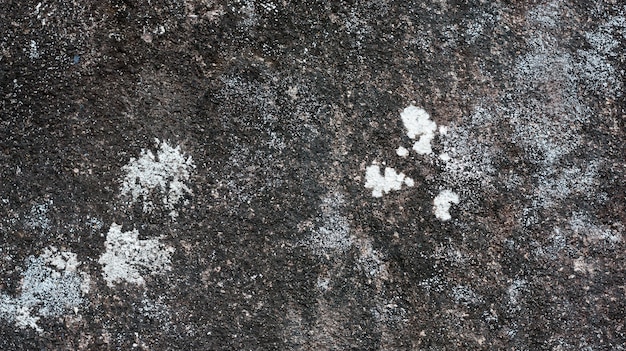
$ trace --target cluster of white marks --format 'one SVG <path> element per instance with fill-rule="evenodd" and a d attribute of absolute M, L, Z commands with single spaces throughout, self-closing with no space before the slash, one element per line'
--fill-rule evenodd
<path fill-rule="evenodd" d="M 175 249 L 159 242 L 159 239 L 152 239 L 140 240 L 138 237 L 139 233 L 136 229 L 126 232 L 122 232 L 120 225 L 113 223 L 107 235 L 106 244 L 106 251 L 100 258 L 98 262 L 102 265 L 103 272 L 103 276 L 106 281 L 108 286 L 112 287 L 116 283 L 124 281 L 139 285 L 144 285 L 145 281 L 140 271 L 145 270 L 153 274 L 159 274 L 171 270 L 171 263 L 170 258 Z"/>
<path fill-rule="evenodd" d="M 483 302 L 483 297 L 473 291 L 470 287 L 463 285 L 458 285 L 454 287 L 453 286 L 451 294 L 452 298 L 454 299 L 456 303 L 466 305 L 475 305 L 479 304 Z"/>
<path fill-rule="evenodd" d="M 388 266 L 378 251 L 373 248 L 371 239 L 367 238 L 359 240 L 355 243 L 359 251 L 359 255 L 357 259 L 359 266 L 370 279 L 374 279 L 378 284 L 382 280 L 386 280 L 388 277 Z"/>
<path fill-rule="evenodd" d="M 433 153 L 431 142 L 434 138 L 436 131 L 442 136 L 448 135 L 448 126 L 440 126 L 438 128 L 436 123 L 430 119 L 430 115 L 422 108 L 411 105 L 403 110 L 400 114 L 403 124 L 407 131 L 407 136 L 412 139 L 420 138 L 414 144 L 412 149 L 420 155 L 429 155 Z M 377 197 L 382 197 L 383 193 L 387 193 L 393 190 L 401 190 L 402 183 L 410 187 L 414 187 L 414 181 L 402 173 L 398 173 L 392 168 L 386 167 L 383 175 L 378 164 L 373 164 L 366 169 L 366 182 L 365 187 L 372 189 L 372 196 Z M 436 217 L 443 221 L 451 219 L 449 212 L 451 203 L 458 204 L 459 200 L 458 195 L 449 190 L 443 190 L 434 200 L 434 210 Z M 396 150 L 396 154 L 401 157 L 407 157 L 410 151 L 400 145 Z M 439 155 L 439 159 L 446 163 L 450 162 L 452 159 L 448 153 L 445 152 Z"/>
<path fill-rule="evenodd" d="M 50 230 L 51 222 L 48 215 L 49 208 L 53 205 L 53 200 L 49 200 L 43 203 L 32 206 L 30 212 L 25 219 L 25 224 L 29 229 L 45 231 Z"/>
<path fill-rule="evenodd" d="M 121 195 L 131 195 L 133 203 L 142 200 L 144 212 L 150 212 L 155 206 L 150 200 L 150 195 L 155 189 L 162 194 L 162 203 L 166 209 L 171 210 L 172 217 L 177 216 L 174 207 L 181 199 L 185 193 L 191 194 L 192 192 L 185 183 L 189 180 L 191 170 L 195 167 L 191 157 L 186 157 L 180 150 L 180 146 L 173 148 L 166 142 L 161 142 L 156 138 L 156 142 L 159 147 L 156 156 L 149 150 L 143 149 L 139 158 L 133 158 L 121 169 L 126 173 L 122 182 Z"/>
<path fill-rule="evenodd" d="M 38 59 L 40 56 L 38 49 L 38 47 L 36 41 L 32 40 L 30 41 L 29 50 L 29 58 L 35 60 L 33 59 Z"/>
<path fill-rule="evenodd" d="M 156 300 L 144 295 L 144 296 L 139 307 L 139 311 L 145 316 L 157 321 L 162 329 L 166 331 L 170 331 L 173 325 L 171 318 L 171 309 L 169 305 L 163 302 L 164 298 L 163 296 L 159 296 Z"/>
<path fill-rule="evenodd" d="M 584 257 L 578 257 L 577 259 L 573 260 L 573 268 L 574 272 L 589 274 L 593 274 L 596 269 L 595 265 L 594 264 L 587 261 L 586 261 Z"/>
<path fill-rule="evenodd" d="M 317 288 L 321 291 L 327 291 L 330 289 L 331 283 L 331 278 L 329 277 L 320 275 L 317 279 L 317 284 L 316 282 Z"/>
<path fill-rule="evenodd" d="M 366 168 L 366 180 L 365 187 L 372 190 L 372 197 L 382 197 L 383 193 L 388 193 L 392 190 L 400 190 L 403 183 L 404 184 L 410 187 L 414 186 L 414 182 L 412 178 L 407 177 L 402 173 L 397 173 L 392 167 L 385 167 L 384 175 L 381 173 L 380 166 L 376 164 L 372 164 Z"/>
<path fill-rule="evenodd" d="M 442 190 L 435 198 L 433 202 L 434 204 L 433 208 L 435 216 L 442 221 L 447 221 L 451 219 L 451 216 L 449 212 L 451 204 L 458 204 L 460 200 L 458 195 L 450 190 Z"/>
<path fill-rule="evenodd" d="M 591 219 L 586 216 L 582 213 L 574 213 L 572 217 L 569 221 L 570 228 L 575 234 L 582 235 L 591 243 L 599 243 L 603 242 L 611 245 L 620 244 L 623 240 L 622 232 L 624 227 L 620 225 L 617 229 L 613 229 L 605 225 L 600 225 L 593 223 Z"/>
<path fill-rule="evenodd" d="M 411 105 L 410 105 L 401 112 L 401 118 L 405 127 L 407 130 L 407 136 L 412 139 L 414 139 L 419 136 L 419 139 L 413 144 L 413 150 L 422 155 L 428 154 L 432 154 L 431 140 L 433 140 L 437 126 L 435 122 L 431 120 L 429 114 L 424 109 Z"/>
<path fill-rule="evenodd" d="M 343 195 L 336 193 L 328 196 L 323 199 L 322 206 L 322 213 L 321 224 L 312 234 L 309 240 L 309 246 L 314 252 L 322 255 L 326 255 L 334 253 L 347 251 L 352 246 L 352 238 L 350 234 L 350 226 L 347 218 L 341 214 L 341 208 L 343 205 Z"/>
<path fill-rule="evenodd" d="M 57 250 L 54 246 L 46 249 L 39 257 L 30 257 L 27 268 L 22 275 L 20 295 L 14 297 L 4 294 L 0 294 L 0 317 L 22 328 L 28 327 L 40 332 L 44 331 L 37 323 L 41 317 L 58 317 L 77 309 L 83 301 L 83 295 L 89 292 L 90 277 L 85 273 L 76 271 L 80 264 L 75 253 Z"/>
<path fill-rule="evenodd" d="M 527 286 L 528 282 L 524 279 L 517 279 L 507 288 L 507 292 L 509 299 L 509 303 L 512 305 L 517 305 L 520 301 L 522 297 L 522 294 Z"/>

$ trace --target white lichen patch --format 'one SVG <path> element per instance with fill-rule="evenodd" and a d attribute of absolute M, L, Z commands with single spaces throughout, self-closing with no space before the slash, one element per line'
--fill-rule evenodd
<path fill-rule="evenodd" d="M 122 232 L 122 226 L 112 223 L 105 243 L 106 247 L 106 252 L 102 255 L 98 261 L 102 266 L 102 274 L 108 286 L 112 287 L 117 283 L 125 281 L 133 284 L 144 285 L 145 281 L 142 275 L 143 271 L 149 274 L 161 274 L 171 269 L 171 263 L 170 258 L 175 249 L 160 243 L 158 239 L 153 239 L 139 240 L 139 232 L 135 229 L 128 232 Z"/>
<path fill-rule="evenodd" d="M 48 215 L 49 208 L 52 206 L 53 202 L 52 200 L 48 200 L 48 201 L 32 206 L 29 213 L 25 219 L 25 226 L 30 229 L 35 230 L 39 230 L 44 232 L 50 229 L 51 223 L 50 219 Z"/>
<path fill-rule="evenodd" d="M 399 146 L 396 150 L 396 154 L 401 157 L 407 157 L 409 154 L 409 150 L 403 147 L 404 146 Z"/>
<path fill-rule="evenodd" d="M 40 257 L 48 264 L 56 269 L 56 270 L 61 271 L 76 272 L 76 270 L 80 264 L 75 253 L 64 251 L 59 251 L 54 247 L 49 247 L 51 248 L 46 248 Z"/>
<path fill-rule="evenodd" d="M 318 276 L 316 285 L 319 290 L 324 292 L 329 290 L 331 285 L 331 278 L 327 276 L 323 276 L 322 275 Z"/>
<path fill-rule="evenodd" d="M 139 234 L 136 229 L 126 232 L 122 232 L 120 225 L 113 223 L 107 235 L 106 244 L 106 251 L 100 258 L 98 262 L 102 265 L 103 276 L 106 281 L 108 286 L 113 287 L 116 283 L 120 283 L 125 281 L 133 284 L 144 285 L 145 281 L 141 273 L 150 274 L 161 274 L 171 269 L 171 263 L 170 258 L 175 249 L 160 243 L 159 239 L 151 239 L 141 240 L 138 238 Z"/>
<path fill-rule="evenodd" d="M 443 163 L 445 172 L 441 175 L 445 183 L 453 187 L 466 187 L 468 183 L 489 186 L 497 172 L 493 159 L 498 150 L 495 144 L 495 137 L 489 131 L 489 127 L 497 121 L 496 117 L 491 113 L 480 106 L 476 106 L 472 114 L 463 118 L 462 124 L 451 124 L 446 130 L 446 137 L 441 139 L 443 151 L 438 157 Z"/>
<path fill-rule="evenodd" d="M 599 225 L 592 222 L 589 217 L 581 213 L 574 213 L 569 222 L 570 228 L 574 235 L 582 235 L 589 243 L 605 243 L 611 245 L 613 245 L 621 243 L 623 239 L 622 233 L 623 229 L 620 224 L 619 230 L 613 229 L 605 225 Z"/>
<path fill-rule="evenodd" d="M 37 325 L 39 318 L 58 317 L 76 310 L 83 301 L 83 295 L 89 291 L 89 276 L 85 273 L 76 271 L 80 264 L 75 253 L 57 250 L 54 246 L 44 250 L 43 254 L 38 257 L 30 257 L 26 271 L 22 275 L 20 294 L 16 297 L 0 294 L 0 317 L 12 323 L 21 328 L 32 328 L 39 332 L 43 332 L 42 328 Z"/>
<path fill-rule="evenodd" d="M 598 174 L 599 164 L 596 162 L 591 162 L 581 167 L 559 167 L 552 170 L 545 170 L 538 172 L 540 176 L 534 195 L 534 204 L 543 207 L 552 207 L 556 206 L 569 196 L 575 194 L 591 194 L 600 195 L 594 190 L 599 183 Z"/>
<path fill-rule="evenodd" d="M 33 60 L 38 59 L 40 56 L 39 50 L 36 41 L 32 40 L 30 41 L 29 50 L 29 58 Z"/>
<path fill-rule="evenodd" d="M 515 279 L 512 283 L 507 289 L 508 301 L 510 305 L 515 306 L 519 304 L 522 299 L 522 294 L 526 291 L 528 283 L 525 279 Z"/>
<path fill-rule="evenodd" d="M 411 188 L 414 184 L 413 179 L 407 177 L 402 173 L 397 173 L 392 167 L 386 167 L 383 174 L 381 173 L 380 166 L 376 164 L 366 167 L 366 179 L 365 188 L 372 189 L 372 197 L 382 197 L 383 193 L 388 193 L 393 190 L 400 190 L 402 185 L 405 184 Z"/>
<path fill-rule="evenodd" d="M 466 264 L 471 257 L 469 253 L 463 251 L 459 248 L 450 243 L 445 244 L 441 243 L 435 250 L 431 257 L 438 261 L 445 261 L 447 265 L 454 266 L 460 266 Z"/>
<path fill-rule="evenodd" d="M 575 155 L 585 155 L 586 134 L 582 127 L 601 119 L 586 102 L 582 89 L 610 96 L 620 96 L 623 82 L 622 75 L 610 63 L 623 36 L 624 20 L 620 17 L 609 17 L 606 22 L 585 34 L 591 50 L 574 50 L 560 45 L 558 29 L 567 22 L 568 9 L 564 2 L 554 1 L 528 12 L 529 31 L 528 52 L 518 57 L 510 72 L 512 88 L 508 103 L 488 100 L 477 102 L 473 112 L 451 124 L 448 133 L 441 141 L 443 149 L 439 157 L 445 172 L 441 175 L 446 188 L 464 189 L 468 192 L 492 193 L 498 190 L 496 184 L 503 180 L 507 190 L 527 197 L 527 207 L 522 209 L 518 217 L 523 226 L 537 225 L 541 212 L 558 208 L 571 197 L 594 201 L 604 201 L 606 194 L 596 190 L 600 181 L 598 174 L 605 160 L 602 156 L 592 159 Z M 501 160 L 519 161 L 519 156 L 534 166 L 532 176 L 525 176 L 516 168 L 504 173 L 499 170 Z M 512 154 L 501 147 L 503 139 L 512 142 L 524 152 Z M 502 124 L 510 126 L 510 131 L 503 131 Z M 470 200 L 461 206 L 470 206 Z"/>
<path fill-rule="evenodd" d="M 458 195 L 450 190 L 442 190 L 435 198 L 433 202 L 434 204 L 433 210 L 436 217 L 442 221 L 447 221 L 451 219 L 451 216 L 449 212 L 451 204 L 459 204 L 460 200 Z"/>
<path fill-rule="evenodd" d="M 381 253 L 377 250 L 373 248 L 371 239 L 365 238 L 357 241 L 355 244 L 359 251 L 359 254 L 357 258 L 358 266 L 365 274 L 369 279 L 373 279 L 379 286 L 381 281 L 388 279 L 388 265 L 383 259 Z"/>
<path fill-rule="evenodd" d="M 548 258 L 552 260 L 557 259 L 559 255 L 562 250 L 567 248 L 567 237 L 566 233 L 559 228 L 554 228 L 554 232 L 548 237 L 547 243 L 543 245 L 539 243 L 536 243 L 537 248 L 532 252 L 538 257 Z"/>
<path fill-rule="evenodd" d="M 430 115 L 423 109 L 412 105 L 405 108 L 401 113 L 401 118 L 404 125 L 407 130 L 407 136 L 412 139 L 419 138 L 413 145 L 413 150 L 422 155 L 432 153 L 431 143 L 434 137 L 437 127 L 436 123 L 430 120 Z"/>
<path fill-rule="evenodd" d="M 125 173 L 121 188 L 121 195 L 130 195 L 132 204 L 141 200 L 144 212 L 150 212 L 156 205 L 150 200 L 152 192 L 158 192 L 161 197 L 161 202 L 165 209 L 172 211 L 184 195 L 193 193 L 186 184 L 190 177 L 190 172 L 195 166 L 190 155 L 186 157 L 181 151 L 179 146 L 173 148 L 166 141 L 160 142 L 157 138 L 156 142 L 159 147 L 156 156 L 149 150 L 143 149 L 139 158 L 132 158 L 122 169 Z M 170 213 L 175 217 L 175 212 Z"/>
<path fill-rule="evenodd" d="M 342 215 L 341 208 L 343 205 L 343 195 L 336 193 L 324 198 L 322 202 L 322 214 L 319 227 L 314 230 L 309 240 L 308 245 L 315 254 L 326 255 L 334 253 L 347 251 L 351 246 L 353 242 L 350 233 L 350 228 L 349 223 L 346 217 Z"/>
<path fill-rule="evenodd" d="M 475 305 L 479 304 L 483 302 L 483 298 L 472 290 L 470 287 L 463 285 L 458 285 L 453 287 L 451 292 L 451 296 L 456 303 L 466 305 Z"/>
<path fill-rule="evenodd" d="M 432 292 L 438 293 L 442 293 L 448 287 L 448 283 L 441 276 L 435 276 L 421 281 L 417 284 L 422 288 L 429 294 Z"/>
<path fill-rule="evenodd" d="M 578 68 L 580 75 L 586 79 L 588 84 L 595 91 L 600 91 L 612 96 L 621 96 L 623 87 L 623 71 L 619 72 L 615 69 L 611 63 L 613 58 L 621 54 L 619 49 L 620 41 L 626 40 L 626 18 L 622 16 L 615 16 L 599 27 L 594 31 L 585 33 L 585 37 L 592 48 L 591 50 L 578 50 L 577 52 L 581 58 L 581 63 Z"/>
<path fill-rule="evenodd" d="M 159 325 L 163 330 L 168 331 L 172 329 L 173 325 L 171 317 L 171 307 L 163 301 L 165 297 L 159 296 L 156 300 L 146 296 L 143 298 L 139 307 L 139 312 L 143 315 L 153 320 L 158 321 Z"/>
<path fill-rule="evenodd" d="M 573 268 L 574 272 L 575 272 L 594 275 L 592 274 L 595 272 L 596 268 L 594 264 L 589 262 L 582 257 L 580 257 L 574 260 L 573 261 Z"/>

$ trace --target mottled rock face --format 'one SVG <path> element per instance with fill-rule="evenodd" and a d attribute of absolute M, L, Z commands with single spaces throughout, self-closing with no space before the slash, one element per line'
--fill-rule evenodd
<path fill-rule="evenodd" d="M 623 350 L 625 345 L 626 277 L 626 102 L 625 98 L 626 6 L 620 1 L 322 1 L 312 2 L 179 0 L 33 1 L 0 0 L 0 350 Z"/>

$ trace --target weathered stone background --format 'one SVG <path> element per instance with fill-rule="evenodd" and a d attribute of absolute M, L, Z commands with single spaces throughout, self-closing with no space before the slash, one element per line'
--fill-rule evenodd
<path fill-rule="evenodd" d="M 624 350 L 626 341 L 626 260 L 624 239 L 626 218 L 626 101 L 624 95 L 626 32 L 626 6 L 623 1 L 410 1 L 16 0 L 1 0 L 0 13 L 0 350 Z M 395 155 L 397 146 L 412 148 L 399 114 L 409 105 L 421 106 L 446 133 L 436 133 L 430 154 Z M 413 179 L 416 184 L 376 197 L 365 186 L 366 168 L 374 163 L 389 166 Z M 440 221 L 433 213 L 433 198 L 445 188 L 458 194 L 460 201 L 450 207 L 451 221 Z M 111 252 L 125 248 L 127 263 L 117 275 L 135 275 L 115 280 L 106 274 Z M 147 188 L 132 172 L 143 161 L 163 177 Z"/>

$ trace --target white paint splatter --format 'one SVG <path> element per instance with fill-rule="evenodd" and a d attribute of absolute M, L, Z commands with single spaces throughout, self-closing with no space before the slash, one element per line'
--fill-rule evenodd
<path fill-rule="evenodd" d="M 414 143 L 413 148 L 418 154 L 431 154 L 432 152 L 431 142 L 434 137 L 434 132 L 436 131 L 437 127 L 436 123 L 430 120 L 430 115 L 423 109 L 412 105 L 405 108 L 401 113 L 401 118 L 405 127 L 407 130 L 407 134 L 412 140 L 419 136 L 419 140 Z"/>
<path fill-rule="evenodd" d="M 173 148 L 166 142 L 160 142 L 156 138 L 156 143 L 160 146 L 156 156 L 149 150 L 142 149 L 139 159 L 132 158 L 122 169 L 126 174 L 122 182 L 121 195 L 130 195 L 132 198 L 131 203 L 142 201 L 144 212 L 150 212 L 155 206 L 150 199 L 150 193 L 156 190 L 162 194 L 161 201 L 165 208 L 171 211 L 172 218 L 176 216 L 174 209 L 175 205 L 179 202 L 185 193 L 192 194 L 185 182 L 189 180 L 191 170 L 195 167 L 191 157 L 187 157 L 180 151 L 180 147 Z"/>
<path fill-rule="evenodd" d="M 100 258 L 98 262 L 103 266 L 103 276 L 106 281 L 108 286 L 113 287 L 115 283 L 126 281 L 133 284 L 144 285 L 145 281 L 140 271 L 147 271 L 151 274 L 160 274 L 171 269 L 171 263 L 170 258 L 175 249 L 159 242 L 159 239 L 151 239 L 141 240 L 138 238 L 139 232 L 135 229 L 128 232 L 122 232 L 120 225 L 113 223 L 107 235 L 106 244 L 106 251 Z"/>
<path fill-rule="evenodd" d="M 75 253 L 57 250 L 54 246 L 45 249 L 42 255 L 36 258 L 30 256 L 27 270 L 22 275 L 20 294 L 16 297 L 12 297 L 5 294 L 0 294 L 0 317 L 14 323 L 21 328 L 29 327 L 39 332 L 44 330 L 36 324 L 43 317 L 58 317 L 77 309 L 83 301 L 83 295 L 88 293 L 90 279 L 86 273 L 76 271 L 80 264 Z"/>
<path fill-rule="evenodd" d="M 392 190 L 400 190 L 402 185 L 405 184 L 410 187 L 414 185 L 413 179 L 407 177 L 402 173 L 397 173 L 393 168 L 387 167 L 385 168 L 384 175 L 381 173 L 380 166 L 376 164 L 366 167 L 366 180 L 365 187 L 371 189 L 372 189 L 372 197 L 382 197 L 383 193 L 388 193 Z"/>
<path fill-rule="evenodd" d="M 451 219 L 451 216 L 449 212 L 452 203 L 457 204 L 460 202 L 458 195 L 450 190 L 443 190 L 435 197 L 434 201 L 434 208 L 433 208 L 435 216 L 442 221 L 447 221 Z"/>

